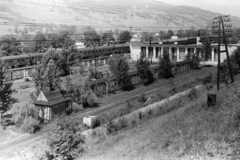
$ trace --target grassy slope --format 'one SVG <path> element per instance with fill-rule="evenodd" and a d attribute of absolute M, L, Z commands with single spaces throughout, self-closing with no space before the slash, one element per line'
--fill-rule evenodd
<path fill-rule="evenodd" d="M 239 117 L 240 113 L 239 106 L 240 102 L 239 95 L 240 83 L 236 81 L 236 83 L 227 88 L 223 89 L 217 93 L 217 98 L 218 104 L 214 107 L 208 108 L 206 104 L 207 97 L 206 94 L 210 92 L 215 92 L 214 90 L 210 91 L 206 90 L 197 96 L 199 98 L 191 102 L 187 105 L 166 115 L 157 117 L 151 119 L 147 119 L 140 124 L 122 131 L 116 134 L 111 135 L 106 139 L 94 142 L 94 138 L 89 148 L 88 152 L 81 159 L 99 160 L 100 159 L 108 160 L 113 159 L 168 159 L 189 159 L 193 158 L 204 159 L 217 159 L 215 160 L 226 159 L 235 151 L 238 151 L 237 147 L 239 132 Z"/>

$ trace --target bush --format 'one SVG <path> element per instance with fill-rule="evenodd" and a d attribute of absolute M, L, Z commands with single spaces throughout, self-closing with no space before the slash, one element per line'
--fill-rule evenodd
<path fill-rule="evenodd" d="M 107 126 L 107 134 L 115 133 L 116 132 L 127 127 L 128 125 L 128 123 L 126 119 L 122 117 L 123 118 L 121 118 L 116 122 L 110 121 Z"/>
<path fill-rule="evenodd" d="M 145 93 L 142 93 L 140 99 L 139 97 L 138 102 L 143 102 L 144 104 L 147 100 L 146 95 L 145 97 Z"/>
<path fill-rule="evenodd" d="M 25 82 L 27 82 L 32 81 L 28 78 L 25 78 Z"/>
<path fill-rule="evenodd" d="M 202 79 L 202 83 L 205 85 L 213 82 L 213 76 L 211 72 L 209 75 Z"/>
<path fill-rule="evenodd" d="M 178 94 L 176 87 L 172 87 L 172 88 L 169 92 L 169 93 L 171 96 L 176 94 L 177 92 Z"/>
<path fill-rule="evenodd" d="M 193 89 L 191 89 L 188 95 L 188 97 L 191 101 L 192 100 L 197 98 L 197 91 L 194 87 Z"/>
<path fill-rule="evenodd" d="M 76 103 L 73 103 L 72 106 L 72 111 L 75 112 L 75 113 L 84 109 L 83 106 Z"/>
<path fill-rule="evenodd" d="M 134 108 L 134 104 L 130 103 L 129 99 L 128 101 L 127 99 L 127 106 L 130 110 Z"/>
<path fill-rule="evenodd" d="M 25 119 L 24 118 L 23 122 L 20 127 L 24 132 L 27 132 L 31 134 L 35 133 L 36 131 L 40 129 L 40 122 L 37 120 L 31 117 L 29 117 Z"/>

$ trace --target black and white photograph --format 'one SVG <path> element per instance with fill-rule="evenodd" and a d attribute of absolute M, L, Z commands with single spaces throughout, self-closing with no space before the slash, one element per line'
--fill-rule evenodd
<path fill-rule="evenodd" d="M 240 0 L 0 0 L 0 160 L 240 160 Z"/>

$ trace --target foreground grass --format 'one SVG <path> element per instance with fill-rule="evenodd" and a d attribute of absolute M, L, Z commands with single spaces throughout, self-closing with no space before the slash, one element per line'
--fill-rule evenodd
<path fill-rule="evenodd" d="M 169 114 L 152 118 L 148 118 L 142 121 L 138 124 L 132 126 L 115 134 L 110 135 L 107 137 L 102 137 L 101 139 L 94 137 L 89 141 L 88 148 L 85 155 L 78 159 L 105 159 L 157 159 L 207 159 L 239 159 L 239 143 L 240 105 L 239 93 L 240 89 L 240 83 L 236 81 L 236 83 L 219 91 L 217 94 L 217 105 L 212 107 L 206 107 L 207 93 L 216 91 L 214 90 L 208 91 L 207 89 L 197 96 L 199 97 L 186 105 L 174 111 Z"/>

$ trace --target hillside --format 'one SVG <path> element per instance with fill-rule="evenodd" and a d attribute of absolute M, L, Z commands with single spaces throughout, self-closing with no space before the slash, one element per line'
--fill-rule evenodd
<path fill-rule="evenodd" d="M 217 94 L 217 106 L 207 107 L 207 93 L 217 92 L 215 89 L 210 90 L 206 88 L 198 91 L 195 99 L 181 98 L 181 102 L 187 102 L 182 107 L 178 100 L 171 105 L 178 105 L 178 109 L 174 110 L 168 114 L 164 114 L 159 116 L 154 113 L 149 117 L 146 116 L 142 122 L 131 126 L 105 138 L 96 139 L 95 137 L 100 137 L 98 133 L 89 141 L 90 145 L 86 154 L 78 160 L 97 160 L 101 159 L 108 160 L 114 159 L 119 160 L 135 160 L 142 159 L 146 160 L 173 159 L 185 160 L 198 159 L 210 160 L 239 159 L 239 111 L 239 95 L 239 90 L 240 84 L 238 80 L 236 83 L 222 89 Z"/>
<path fill-rule="evenodd" d="M 0 3 L 0 30 L 2 35 L 12 33 L 22 32 L 27 33 L 35 32 L 37 30 L 41 30 L 51 32 L 53 28 L 59 25 L 75 25 L 79 30 L 84 26 L 91 26 L 97 29 L 107 30 L 108 29 L 130 29 L 134 32 L 167 30 L 168 29 L 177 30 L 182 28 L 185 29 L 192 27 L 199 28 L 203 28 L 211 26 L 211 18 L 219 14 L 197 8 L 186 6 L 173 6 L 159 1 L 149 0 L 133 0 L 129 1 L 125 0 L 40 0 L 2 0 Z M 236 17 L 232 17 L 232 21 L 233 27 L 240 26 L 240 18 Z"/>

